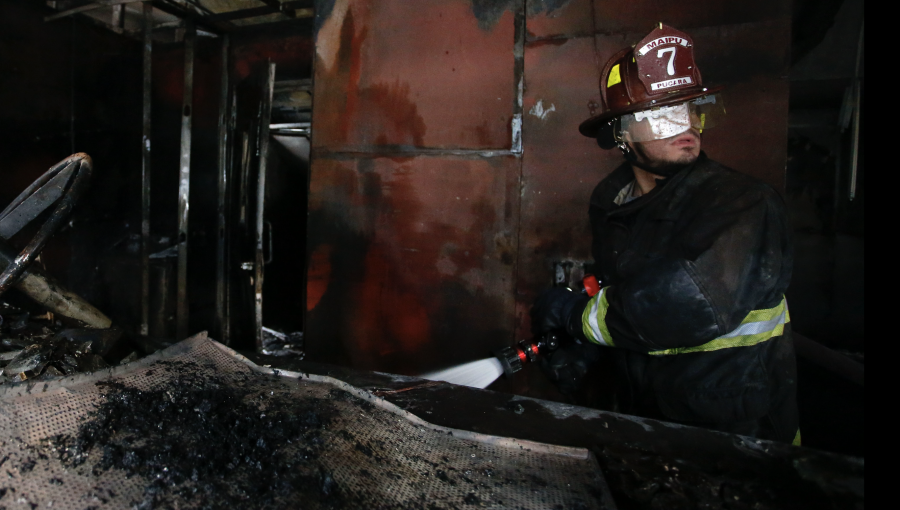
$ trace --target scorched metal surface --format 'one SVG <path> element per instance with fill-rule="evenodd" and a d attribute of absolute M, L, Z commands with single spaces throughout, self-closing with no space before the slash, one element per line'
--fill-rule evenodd
<path fill-rule="evenodd" d="M 490 506 L 501 508 L 615 508 L 595 459 L 588 451 L 478 434 L 431 425 L 374 395 L 327 377 L 263 369 L 201 335 L 136 363 L 88 375 L 0 390 L 0 462 L 9 475 L 0 485 L 0 504 L 25 503 L 34 508 L 235 508 L 456 508 Z"/>
<path fill-rule="evenodd" d="M 311 359 L 406 374 L 420 373 L 486 357 L 493 350 L 531 337 L 528 311 L 539 292 L 552 284 L 554 261 L 589 259 L 588 199 L 594 186 L 623 160 L 616 151 L 606 152 L 578 133 L 578 124 L 599 111 L 599 67 L 616 51 L 634 44 L 660 21 L 689 32 L 696 42 L 696 57 L 706 82 L 726 85 L 727 122 L 703 135 L 709 157 L 782 188 L 786 155 L 787 86 L 790 10 L 784 3 L 725 4 L 706 0 L 688 5 L 641 1 L 624 4 L 605 0 L 429 0 L 420 2 L 356 0 L 329 0 L 318 4 L 308 247 L 307 342 Z M 495 388 L 543 398 L 562 398 L 537 370 L 497 384 Z M 521 119 L 521 151 L 517 143 L 518 115 Z"/>

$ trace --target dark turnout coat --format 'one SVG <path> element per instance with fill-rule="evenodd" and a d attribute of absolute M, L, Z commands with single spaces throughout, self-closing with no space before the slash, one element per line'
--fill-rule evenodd
<path fill-rule="evenodd" d="M 624 164 L 595 187 L 590 206 L 596 274 L 607 289 L 606 327 L 615 345 L 619 404 L 623 412 L 789 442 L 799 433 L 796 400 L 796 363 L 784 297 L 791 275 L 793 253 L 784 202 L 778 193 L 765 183 L 720 165 L 702 154 L 695 164 L 659 184 L 650 194 L 618 207 L 614 201 L 619 192 L 635 178 L 629 164 Z M 737 330 L 760 316 L 755 311 L 779 308 L 786 311 L 777 335 L 737 335 Z M 765 330 L 765 321 L 743 327 Z"/>

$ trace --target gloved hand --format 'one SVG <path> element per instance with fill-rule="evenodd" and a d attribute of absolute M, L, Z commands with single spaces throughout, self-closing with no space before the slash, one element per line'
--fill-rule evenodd
<path fill-rule="evenodd" d="M 587 295 L 574 292 L 562 287 L 554 287 L 546 291 L 539 296 L 531 312 L 532 318 L 532 329 L 536 336 L 553 331 L 564 331 L 573 338 L 587 341 L 582 329 L 582 315 L 585 308 L 590 299 Z"/>
<path fill-rule="evenodd" d="M 542 357 L 540 363 L 542 371 L 550 380 L 554 382 L 562 393 L 573 398 L 581 386 L 583 381 L 590 368 L 600 359 L 600 347 L 593 344 L 584 343 L 580 344 L 572 343 L 565 343 L 550 355 Z"/>

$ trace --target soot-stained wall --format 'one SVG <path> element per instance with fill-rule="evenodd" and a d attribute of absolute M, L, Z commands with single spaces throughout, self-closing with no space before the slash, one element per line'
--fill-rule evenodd
<path fill-rule="evenodd" d="M 619 154 L 604 151 L 577 133 L 577 125 L 599 109 L 599 69 L 615 51 L 639 41 L 659 20 L 690 32 L 696 41 L 697 58 L 707 82 L 727 84 L 728 122 L 705 136 L 705 148 L 713 158 L 783 188 L 786 143 L 790 14 L 787 3 L 771 0 L 750 4 L 633 2 L 624 4 L 607 0 L 544 0 L 525 3 L 519 0 L 427 0 L 419 2 L 352 0 L 320 1 L 317 14 L 313 155 L 308 239 L 307 334 L 310 356 L 362 368 L 414 373 L 489 356 L 493 349 L 530 337 L 528 311 L 536 295 L 551 284 L 552 261 L 589 259 L 588 201 L 592 188 L 622 162 Z M 515 392 L 553 396 L 535 369 L 494 387 Z"/>
<path fill-rule="evenodd" d="M 0 58 L 3 68 L 0 78 L 0 206 L 4 206 L 55 163 L 74 152 L 86 152 L 93 157 L 94 169 L 89 189 L 76 208 L 71 219 L 46 246 L 40 257 L 49 272 L 121 324 L 131 319 L 132 288 L 115 285 L 122 265 L 117 263 L 117 255 L 123 251 L 130 234 L 138 232 L 140 198 L 141 56 L 139 43 L 71 18 L 44 23 L 45 9 L 33 3 L 7 1 L 0 3 Z M 20 249 L 34 232 L 32 225 L 11 240 Z M 20 298 L 14 290 L 0 299 L 16 301 Z"/>

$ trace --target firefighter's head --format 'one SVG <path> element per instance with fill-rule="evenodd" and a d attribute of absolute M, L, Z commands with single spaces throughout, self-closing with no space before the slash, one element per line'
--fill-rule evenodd
<path fill-rule="evenodd" d="M 596 139 L 603 149 L 620 148 L 629 160 L 649 168 L 689 164 L 699 156 L 702 131 L 713 127 L 726 112 L 719 92 L 724 87 L 703 87 L 701 73 L 694 62 L 693 43 L 689 35 L 662 24 L 632 48 L 623 49 L 609 60 L 603 69 L 600 86 L 604 112 L 580 124 L 580 133 Z"/>

